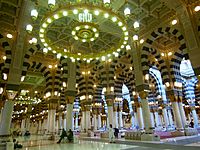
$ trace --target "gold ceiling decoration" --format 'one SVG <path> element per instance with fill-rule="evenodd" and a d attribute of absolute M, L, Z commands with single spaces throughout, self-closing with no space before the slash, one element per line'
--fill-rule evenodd
<path fill-rule="evenodd" d="M 64 3 L 58 7 L 55 1 L 49 1 L 49 9 L 40 8 L 31 10 L 31 16 L 35 25 L 28 24 L 26 28 L 27 31 L 32 34 L 33 39 L 29 41 L 32 44 L 40 43 L 43 47 L 43 52 L 46 53 L 50 51 L 56 54 L 58 59 L 62 56 L 66 58 L 68 57 L 72 59 L 73 61 L 78 60 L 82 60 L 86 61 L 90 60 L 103 58 L 112 56 L 117 57 L 119 56 L 119 52 L 125 48 L 128 43 L 128 29 L 125 17 L 116 12 L 109 7 L 108 3 L 96 3 L 84 2 Z"/>

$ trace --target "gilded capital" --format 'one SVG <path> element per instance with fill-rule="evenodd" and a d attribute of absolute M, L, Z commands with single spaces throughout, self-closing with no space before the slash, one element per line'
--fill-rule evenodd
<path fill-rule="evenodd" d="M 66 99 L 66 103 L 69 104 L 73 104 L 74 102 L 75 97 L 73 96 L 67 96 Z"/>
<path fill-rule="evenodd" d="M 139 95 L 141 99 L 146 99 L 148 95 L 149 94 L 145 91 L 141 91 L 140 93 L 139 91 Z"/>

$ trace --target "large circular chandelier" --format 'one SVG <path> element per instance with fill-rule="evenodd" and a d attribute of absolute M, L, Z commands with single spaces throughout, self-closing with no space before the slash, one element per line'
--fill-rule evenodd
<path fill-rule="evenodd" d="M 31 11 L 31 15 L 34 21 L 34 26 L 30 25 L 31 24 L 27 25 L 27 30 L 32 33 L 33 38 L 30 43 L 40 42 L 43 47 L 43 52 L 51 51 L 56 54 L 58 58 L 62 56 L 66 58 L 68 57 L 74 60 L 82 60 L 86 61 L 90 60 L 97 59 L 104 57 L 118 56 L 120 51 L 125 48 L 128 43 L 128 35 L 129 35 L 126 22 L 124 17 L 115 12 L 110 8 L 105 5 L 99 5 L 92 3 L 84 3 L 80 2 L 72 3 L 66 3 L 59 7 L 55 5 L 55 1 L 49 1 L 50 8 L 48 8 L 48 11 L 39 12 L 35 9 Z"/>

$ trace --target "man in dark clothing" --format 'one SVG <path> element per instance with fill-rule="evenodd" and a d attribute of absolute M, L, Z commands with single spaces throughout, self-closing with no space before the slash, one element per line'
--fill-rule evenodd
<path fill-rule="evenodd" d="M 73 133 L 71 129 L 70 128 L 67 134 L 67 137 L 69 142 L 73 142 Z"/>
<path fill-rule="evenodd" d="M 56 143 L 60 143 L 62 140 L 62 138 L 63 140 L 65 136 L 67 136 L 65 129 L 63 128 L 59 141 Z"/>
<path fill-rule="evenodd" d="M 118 138 L 119 129 L 118 128 L 114 128 L 114 132 L 115 138 Z"/>
<path fill-rule="evenodd" d="M 189 125 L 191 128 L 194 128 L 194 123 L 192 119 Z"/>

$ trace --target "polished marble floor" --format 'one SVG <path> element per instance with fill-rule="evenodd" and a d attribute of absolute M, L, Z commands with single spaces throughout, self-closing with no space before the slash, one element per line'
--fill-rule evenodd
<path fill-rule="evenodd" d="M 56 141 L 48 140 L 47 137 L 43 136 L 31 136 L 30 138 L 26 138 L 22 137 L 17 138 L 19 142 L 23 144 L 23 149 L 21 150 L 181 150 L 185 149 L 194 150 L 198 150 L 200 145 L 200 140 L 198 140 L 199 136 L 197 137 L 191 137 L 192 140 L 193 138 L 197 139 L 198 142 L 189 144 L 178 144 L 178 141 L 191 139 L 186 137 L 182 137 L 181 139 L 170 139 L 166 140 L 167 142 L 163 141 L 159 142 L 143 142 L 126 140 L 122 139 L 116 140 L 116 143 L 108 143 L 108 139 L 102 139 L 94 138 L 88 139 L 90 138 L 81 139 L 77 139 L 75 143 L 70 143 L 62 142 L 61 144 L 57 144 Z M 176 143 L 169 143 L 169 140 L 170 141 L 176 141 Z"/>

